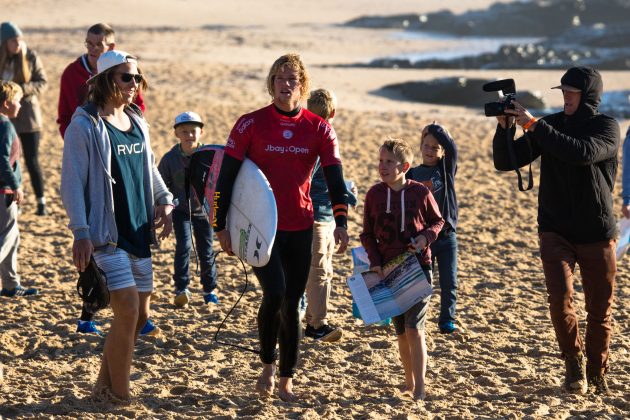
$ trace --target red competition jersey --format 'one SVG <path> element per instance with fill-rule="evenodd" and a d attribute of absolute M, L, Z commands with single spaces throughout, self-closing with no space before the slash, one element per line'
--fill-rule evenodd
<path fill-rule="evenodd" d="M 237 159 L 242 160 L 247 157 L 257 164 L 269 181 L 274 193 L 278 211 L 278 230 L 293 231 L 306 229 L 313 224 L 313 208 L 310 196 L 311 174 L 318 155 L 323 167 L 341 163 L 335 131 L 326 121 L 306 109 L 301 109 L 295 117 L 288 117 L 280 114 L 272 103 L 268 106 L 243 116 L 238 120 L 231 132 L 225 148 L 225 153 Z"/>

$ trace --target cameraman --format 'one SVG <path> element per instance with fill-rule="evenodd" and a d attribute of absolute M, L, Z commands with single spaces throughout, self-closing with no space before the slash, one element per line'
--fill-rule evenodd
<path fill-rule="evenodd" d="M 568 392 L 585 394 L 587 390 L 600 394 L 608 393 L 606 377 L 611 336 L 611 309 L 615 284 L 616 262 L 615 252 L 616 226 L 613 208 L 612 192 L 617 168 L 617 154 L 620 141 L 620 125 L 612 118 L 597 112 L 603 88 L 602 80 L 598 70 L 586 67 L 572 67 L 564 74 L 557 89 L 562 89 L 565 110 L 536 120 L 523 106 L 514 101 L 514 109 L 505 109 L 506 115 L 496 117 L 499 123 L 493 141 L 494 167 L 501 172 L 516 169 L 511 163 L 506 140 L 506 126 L 512 139 L 516 130 L 515 122 L 526 132 L 512 143 L 519 169 L 541 156 L 538 219 L 541 257 L 547 290 L 550 314 L 566 369 L 564 387 Z M 573 274 L 576 262 L 580 266 L 588 316 L 584 347 L 578 328 L 578 322 L 573 302 Z"/>

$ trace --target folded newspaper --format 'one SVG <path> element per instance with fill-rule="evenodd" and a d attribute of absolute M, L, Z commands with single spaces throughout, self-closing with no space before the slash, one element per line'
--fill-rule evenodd
<path fill-rule="evenodd" d="M 414 253 L 406 252 L 386 264 L 383 268 L 384 277 L 382 280 L 378 274 L 369 270 L 369 261 L 364 247 L 352 248 L 352 254 L 355 267 L 355 274 L 346 280 L 362 318 L 366 324 L 371 324 L 402 314 L 419 301 L 432 294 L 432 287 L 425 275 Z"/>

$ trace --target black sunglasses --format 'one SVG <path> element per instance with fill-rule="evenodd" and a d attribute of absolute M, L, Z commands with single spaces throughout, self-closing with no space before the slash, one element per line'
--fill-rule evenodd
<path fill-rule="evenodd" d="M 122 82 L 124 83 L 128 83 L 132 81 L 133 80 L 135 80 L 136 84 L 140 84 L 144 78 L 142 74 L 123 73 L 119 73 Z"/>

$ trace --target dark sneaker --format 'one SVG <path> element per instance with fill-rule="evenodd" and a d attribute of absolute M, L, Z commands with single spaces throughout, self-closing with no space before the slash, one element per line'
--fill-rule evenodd
<path fill-rule="evenodd" d="M 155 336 L 159 335 L 160 331 L 159 327 L 155 326 L 153 322 L 149 319 L 148 319 L 146 323 L 139 333 L 140 336 Z"/>
<path fill-rule="evenodd" d="M 305 336 L 309 337 L 315 340 L 318 340 L 326 342 L 331 342 L 338 341 L 342 336 L 342 329 L 326 324 L 316 329 L 308 324 L 305 331 Z"/>
<path fill-rule="evenodd" d="M 78 320 L 76 333 L 92 334 L 96 334 L 100 337 L 104 337 L 105 335 L 98 329 L 97 324 L 93 321 L 86 321 Z"/>
<path fill-rule="evenodd" d="M 41 203 L 38 203 L 37 206 L 36 215 L 39 216 L 45 216 L 49 214 L 47 210 L 46 205 Z"/>
<path fill-rule="evenodd" d="M 20 285 L 11 290 L 3 288 L 0 292 L 0 296 L 5 297 L 13 297 L 30 296 L 39 294 L 37 288 L 25 288 Z"/>
<path fill-rule="evenodd" d="M 457 331 L 457 328 L 454 322 L 450 321 L 446 321 L 448 322 L 439 325 L 440 333 L 445 334 L 449 334 L 453 333 Z"/>
<path fill-rule="evenodd" d="M 211 292 L 204 295 L 204 303 L 207 304 L 211 303 L 216 304 L 220 303 L 219 302 L 218 296 L 215 293 Z"/>
<path fill-rule="evenodd" d="M 609 395 L 609 390 L 606 378 L 603 373 L 592 376 L 588 376 L 588 391 L 595 394 L 602 395 Z"/>
<path fill-rule="evenodd" d="M 191 300 L 192 296 L 191 292 L 186 288 L 186 289 L 176 291 L 176 295 L 174 299 L 174 303 L 176 307 L 182 308 L 189 304 L 190 300 Z"/>
<path fill-rule="evenodd" d="M 586 361 L 581 352 L 574 356 L 565 356 L 565 365 L 566 369 L 564 386 L 567 391 L 571 393 L 584 394 L 587 392 L 587 382 L 585 373 L 586 367 Z"/>

